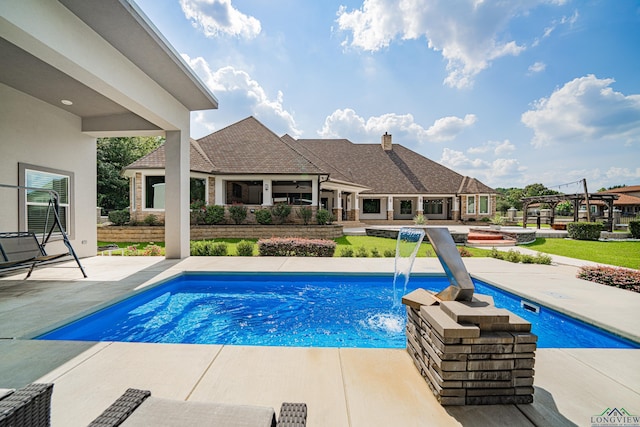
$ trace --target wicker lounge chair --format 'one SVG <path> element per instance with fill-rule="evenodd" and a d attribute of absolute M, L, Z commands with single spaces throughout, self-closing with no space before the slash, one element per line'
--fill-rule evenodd
<path fill-rule="evenodd" d="M 46 427 L 50 426 L 50 419 L 51 397 L 53 388 L 53 384 L 30 384 L 23 388 L 12 392 L 0 399 L 0 427 Z"/>
<path fill-rule="evenodd" d="M 192 402 L 188 402 L 150 397 L 151 393 L 143 390 L 129 389 L 91 423 L 89 427 L 134 426 L 187 426 L 266 427 L 306 427 L 307 407 L 305 403 L 283 403 L 277 422 L 273 408 L 255 406 Z M 0 427 L 50 427 L 51 399 L 54 384 L 31 384 L 0 398 Z"/>
<path fill-rule="evenodd" d="M 306 427 L 307 408 L 305 403 L 283 403 L 277 422 L 273 408 L 254 406 L 181 401 L 151 397 L 149 391 L 134 389 L 129 389 L 88 426 L 90 427 L 135 426 L 185 426 L 190 425 L 197 426 L 258 427 Z"/>

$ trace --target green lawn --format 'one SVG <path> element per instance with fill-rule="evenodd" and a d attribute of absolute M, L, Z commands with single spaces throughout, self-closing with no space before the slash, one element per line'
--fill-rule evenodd
<path fill-rule="evenodd" d="M 640 242 L 636 242 L 624 241 L 620 242 L 610 241 L 606 242 L 559 239 L 554 238 L 552 239 L 538 238 L 534 243 L 522 246 L 524 247 L 549 254 L 558 255 L 628 268 L 640 269 Z"/>
<path fill-rule="evenodd" d="M 640 242 L 615 242 L 583 241 L 563 239 L 549 239 L 539 238 L 532 244 L 521 246 L 549 254 L 558 255 L 628 268 L 640 269 Z M 395 252 L 396 240 L 384 238 L 365 236 L 344 236 L 336 239 L 337 246 L 334 256 L 339 257 L 343 248 L 351 247 L 355 253 L 359 247 L 364 247 L 367 251 L 368 255 L 371 256 L 371 249 L 376 248 L 382 257 L 386 249 Z M 236 246 L 242 239 L 215 239 L 227 243 L 228 255 L 236 255 Z M 429 243 L 423 243 L 418 253 L 417 257 L 436 256 Z M 489 251 L 485 249 L 465 248 L 475 257 L 486 257 Z M 127 242 L 116 244 L 123 248 L 136 245 L 139 250 L 143 249 L 150 243 L 136 243 Z M 154 242 L 159 246 L 164 247 L 164 242 Z M 254 248 L 254 255 L 257 255 L 257 244 Z M 256 243 L 257 239 L 244 239 Z M 104 245 L 109 242 L 98 242 L 98 245 Z"/>

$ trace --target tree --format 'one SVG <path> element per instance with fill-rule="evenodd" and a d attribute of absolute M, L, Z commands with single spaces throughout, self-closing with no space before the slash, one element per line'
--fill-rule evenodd
<path fill-rule="evenodd" d="M 498 191 L 497 202 L 496 210 L 501 212 L 506 213 L 509 208 L 513 207 L 518 210 L 522 210 L 522 204 L 521 200 L 523 196 L 523 190 L 518 188 L 497 188 L 496 191 Z"/>
<path fill-rule="evenodd" d="M 164 142 L 164 138 L 158 137 L 115 137 L 113 138 L 99 138 L 97 142 L 97 203 L 101 208 L 109 210 L 125 209 L 129 205 L 129 180 L 120 176 L 123 168 L 158 148 Z"/>

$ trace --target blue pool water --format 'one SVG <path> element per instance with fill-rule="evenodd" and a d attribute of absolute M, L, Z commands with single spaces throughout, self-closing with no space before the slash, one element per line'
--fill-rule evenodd
<path fill-rule="evenodd" d="M 383 348 L 405 348 L 405 307 L 394 302 L 391 275 L 344 274 L 340 275 L 278 274 L 253 273 L 247 274 L 185 273 L 135 296 L 37 338 L 37 339 L 102 341 L 292 346 Z M 537 314 L 522 308 L 522 299 L 475 279 L 476 292 L 493 296 L 496 306 L 508 309 L 532 323 L 532 332 L 539 336 L 538 347 L 640 348 L 638 344 L 617 337 L 544 307 Z M 435 291 L 445 289 L 449 284 L 446 277 L 413 274 L 409 282 L 407 292 L 420 287 Z"/>

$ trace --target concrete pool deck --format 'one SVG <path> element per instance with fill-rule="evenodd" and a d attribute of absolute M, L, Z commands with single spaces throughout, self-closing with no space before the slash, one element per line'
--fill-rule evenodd
<path fill-rule="evenodd" d="M 588 349 L 538 349 L 536 353 L 534 404 L 528 405 L 445 407 L 439 405 L 405 350 L 259 347 L 235 346 L 35 341 L 25 339 L 139 288 L 183 271 L 393 272 L 393 259 L 333 258 L 191 257 L 185 260 L 165 260 L 159 257 L 93 257 L 82 261 L 90 278 L 84 280 L 73 262 L 37 269 L 28 281 L 19 280 L 25 275 L 0 277 L 0 387 L 19 387 L 34 381 L 54 382 L 52 426 L 82 426 L 94 418 L 128 387 L 150 389 L 154 396 L 186 400 L 253 404 L 278 407 L 282 401 L 305 401 L 309 406 L 308 426 L 464 425 L 469 426 L 591 425 L 591 418 L 610 408 L 624 408 L 633 415 L 640 415 L 640 350 Z M 465 265 L 472 275 L 548 306 L 554 307 L 640 341 L 640 294 L 575 279 L 576 267 L 568 265 L 525 265 L 484 258 L 464 258 Z M 436 258 L 419 258 L 414 265 L 414 272 L 442 273 L 442 268 Z"/>

